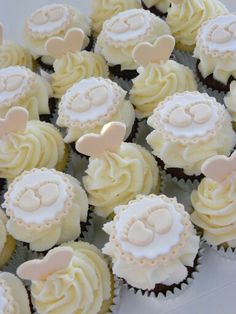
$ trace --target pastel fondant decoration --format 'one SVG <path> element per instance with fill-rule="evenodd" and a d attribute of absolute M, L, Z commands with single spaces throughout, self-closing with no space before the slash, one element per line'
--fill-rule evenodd
<path fill-rule="evenodd" d="M 160 37 L 159 37 L 153 45 L 151 43 L 147 42 L 143 42 L 139 44 L 134 48 L 133 53 L 133 57 L 136 62 L 140 65 L 144 67 L 148 65 L 150 63 L 164 63 L 168 61 L 173 50 L 175 45 L 175 38 L 169 35 L 164 35 Z"/>
<path fill-rule="evenodd" d="M 0 92 L 7 91 L 7 92 L 11 92 L 18 89 L 21 86 L 23 81 L 24 81 L 24 76 L 19 74 L 15 74 L 17 75 L 12 75 L 8 77 L 0 77 Z"/>
<path fill-rule="evenodd" d="M 84 37 L 84 33 L 81 29 L 77 28 L 73 28 L 69 30 L 68 30 L 64 38 L 58 37 L 53 37 L 47 40 L 45 46 L 48 53 L 50 55 L 55 58 L 60 58 L 64 56 L 67 52 L 75 52 L 80 51 L 83 45 Z"/>
<path fill-rule="evenodd" d="M 67 268 L 70 264 L 73 256 L 73 249 L 69 247 L 58 247 L 49 251 L 47 255 L 41 260 L 36 259 L 34 260 L 28 261 L 19 266 L 17 270 L 17 275 L 21 278 L 25 280 L 45 280 L 47 277 L 56 272 Z"/>
<path fill-rule="evenodd" d="M 3 43 L 3 26 L 0 22 L 0 45 L 4 44 Z"/>
<path fill-rule="evenodd" d="M 141 14 L 137 13 L 133 14 L 135 15 L 129 15 L 123 18 L 119 17 L 108 27 L 109 30 L 114 33 L 124 33 L 131 30 L 136 30 L 142 28 L 144 24 L 144 18 Z"/>
<path fill-rule="evenodd" d="M 163 234 L 168 233 L 171 228 L 173 221 L 172 217 L 168 209 L 164 208 L 158 208 L 152 212 L 149 216 L 147 220 L 148 224 L 155 227 L 155 232 L 159 234 Z"/>
<path fill-rule="evenodd" d="M 63 15 L 63 8 L 61 7 L 57 7 L 53 8 L 53 6 L 50 10 L 46 11 L 41 10 L 36 12 L 32 17 L 31 20 L 35 25 L 41 25 L 52 22 L 55 22 L 61 19 Z"/>
<path fill-rule="evenodd" d="M 137 220 L 131 226 L 128 232 L 128 241 L 138 246 L 144 246 L 152 242 L 154 234 L 153 235 L 153 231 L 146 227 L 144 223 L 141 221 Z"/>
<path fill-rule="evenodd" d="M 232 35 L 230 31 L 221 26 L 216 26 L 216 27 L 212 33 L 211 34 L 210 38 L 212 42 L 219 43 L 223 43 L 227 42 L 231 39 Z"/>
<path fill-rule="evenodd" d="M 14 107 L 10 109 L 9 110 L 4 119 L 0 119 L 0 137 L 4 136 L 10 133 L 17 132 L 24 132 L 26 128 L 28 119 L 28 111 L 25 109 L 21 107 Z"/>
<path fill-rule="evenodd" d="M 101 155 L 106 152 L 114 152 L 118 150 L 121 144 L 124 139 L 126 131 L 126 127 L 125 124 L 118 122 L 110 122 L 103 126 L 102 131 L 101 129 L 101 134 L 87 134 L 81 137 L 76 143 L 76 150 L 81 153 L 85 155 L 93 157 L 97 157 Z"/>
<path fill-rule="evenodd" d="M 210 158 L 206 161 L 204 163 L 201 168 L 202 172 L 207 178 L 211 178 L 211 179 L 220 183 L 221 182 L 225 180 L 232 172 L 236 171 L 236 151 L 229 157 L 222 155 L 217 155 Z"/>

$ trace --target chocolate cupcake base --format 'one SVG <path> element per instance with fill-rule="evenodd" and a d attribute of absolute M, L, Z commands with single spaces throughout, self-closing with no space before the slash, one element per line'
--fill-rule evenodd
<path fill-rule="evenodd" d="M 161 18 L 165 18 L 167 17 L 167 13 L 165 13 L 161 12 L 159 9 L 158 10 L 156 6 L 151 6 L 153 7 L 148 8 L 142 0 L 142 3 L 143 9 L 148 10 L 152 13 Z"/>
<path fill-rule="evenodd" d="M 233 76 L 231 76 L 228 80 L 227 84 L 226 85 L 214 79 L 213 74 L 210 75 L 205 78 L 202 75 L 199 69 L 199 66 L 200 60 L 197 60 L 196 67 L 196 72 L 198 76 L 198 77 L 203 84 L 212 89 L 221 92 L 227 93 L 230 89 L 230 85 L 233 80 L 235 80 Z"/>
<path fill-rule="evenodd" d="M 131 80 L 135 78 L 138 74 L 139 73 L 135 70 L 121 70 L 121 66 L 120 65 L 116 65 L 114 66 L 110 66 L 109 69 L 110 71 L 113 75 L 119 77 L 117 78 L 121 78 L 125 80 Z"/>

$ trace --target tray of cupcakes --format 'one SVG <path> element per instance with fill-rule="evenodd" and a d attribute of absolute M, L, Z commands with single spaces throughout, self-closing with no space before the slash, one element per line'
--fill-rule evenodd
<path fill-rule="evenodd" d="M 21 26 L 22 38 L 21 45 L 7 36 L 10 23 L 0 23 L 0 295 L 0 312 L 4 314 L 55 314 L 156 313 L 222 313 L 233 314 L 235 302 L 230 291 L 236 287 L 236 217 L 235 213 L 236 151 L 236 16 L 220 0 L 93 0 L 87 3 L 51 2 L 31 4 Z M 218 302 L 223 296 L 228 301 L 222 310 Z M 1 14 L 8 14 L 8 4 Z"/>

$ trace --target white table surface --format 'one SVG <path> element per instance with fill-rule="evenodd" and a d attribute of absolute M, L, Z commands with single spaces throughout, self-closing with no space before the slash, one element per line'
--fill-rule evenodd
<path fill-rule="evenodd" d="M 124 288 L 122 291 L 120 308 L 118 314 L 210 314 L 236 314 L 236 261 L 231 261 L 223 258 L 211 249 L 208 248 L 204 255 L 203 264 L 200 273 L 190 286 L 182 295 L 175 299 L 159 302 L 154 299 L 134 295 L 132 292 L 128 291 Z M 0 0 L 0 20 L 4 26 L 5 38 L 17 41 L 22 43 L 22 31 L 25 18 L 35 9 L 45 4 L 57 2 L 62 3 L 67 3 L 77 7 L 83 12 L 89 14 L 91 0 L 69 0 L 65 1 L 41 0 Z M 236 0 L 222 0 L 232 12 L 236 10 Z M 169 188 L 169 195 L 173 196 L 179 192 L 178 189 L 173 186 Z M 188 192 L 180 194 L 181 200 L 185 200 L 189 193 Z M 102 236 L 96 241 L 99 246 Z"/>

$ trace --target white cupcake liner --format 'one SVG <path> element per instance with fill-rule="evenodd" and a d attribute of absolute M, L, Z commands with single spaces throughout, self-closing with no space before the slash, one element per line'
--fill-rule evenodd
<path fill-rule="evenodd" d="M 232 247 L 224 248 L 225 247 L 218 245 L 220 246 L 213 245 L 207 241 L 203 239 L 207 245 L 211 247 L 214 250 L 221 256 L 227 259 L 236 261 L 236 248 L 230 248 Z"/>
<path fill-rule="evenodd" d="M 192 70 L 194 70 L 196 66 L 196 60 L 193 56 L 192 53 L 188 52 L 181 51 L 177 49 L 175 49 L 173 53 L 174 59 L 177 62 L 189 67 Z"/>
<path fill-rule="evenodd" d="M 110 307 L 108 312 L 105 314 L 113 314 L 117 313 L 120 306 L 120 300 L 121 286 L 122 288 L 121 281 L 119 279 L 114 276 L 114 294 L 113 301 Z"/>
<path fill-rule="evenodd" d="M 87 220 L 85 228 L 87 229 L 83 231 L 82 230 L 78 239 L 74 240 L 76 241 L 78 240 L 81 241 L 87 242 L 89 243 L 93 243 L 95 235 L 94 230 L 95 229 L 94 226 L 94 210 L 92 206 L 89 207 L 89 208 Z"/>
<path fill-rule="evenodd" d="M 157 293 L 148 291 L 149 290 L 145 291 L 132 287 L 131 287 L 126 283 L 123 282 L 123 286 L 134 293 L 135 294 L 140 296 L 144 296 L 154 298 L 159 301 L 163 300 L 167 300 L 171 299 L 172 300 L 178 298 L 193 281 L 198 275 L 200 271 L 202 263 L 202 261 L 205 249 L 203 245 L 203 244 L 202 240 L 200 243 L 200 247 L 198 253 L 197 265 L 195 266 L 194 270 L 191 275 L 184 280 L 185 281 L 181 283 L 179 287 L 175 287 L 173 290 L 169 290 L 165 293 L 161 292 Z"/>
<path fill-rule="evenodd" d="M 192 190 L 197 188 L 201 181 L 201 180 L 196 179 L 192 181 L 191 179 L 187 179 L 187 180 L 180 178 L 182 179 L 179 179 L 175 177 L 168 173 L 166 174 L 166 178 L 171 180 L 180 187 L 183 191 L 188 192 L 188 191 L 191 192 Z"/>
<path fill-rule="evenodd" d="M 110 73 L 110 79 L 117 83 L 119 86 L 128 92 L 130 92 L 131 89 L 133 85 L 132 80 L 124 79 L 120 77 L 118 77 L 115 75 Z"/>
<path fill-rule="evenodd" d="M 83 156 L 76 153 L 70 145 L 69 144 L 69 149 L 70 161 L 69 159 L 68 165 L 65 171 L 67 173 L 76 178 L 81 184 L 83 187 L 83 180 L 82 180 L 89 163 L 89 157 L 88 159 L 85 155 L 83 158 Z"/>

